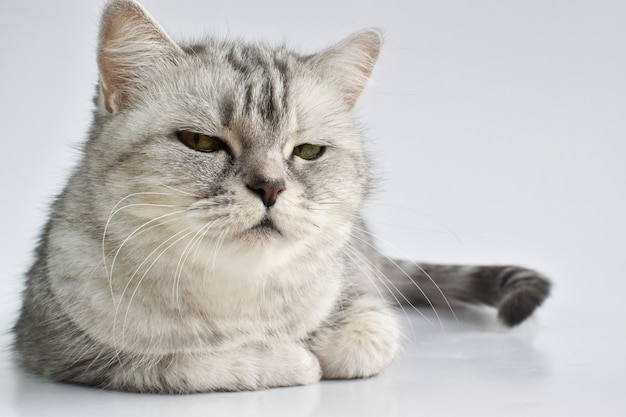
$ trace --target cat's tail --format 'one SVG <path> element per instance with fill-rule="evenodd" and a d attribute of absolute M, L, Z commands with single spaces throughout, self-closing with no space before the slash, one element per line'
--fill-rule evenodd
<path fill-rule="evenodd" d="M 382 266 L 382 271 L 391 285 L 386 286 L 393 294 L 394 298 L 400 302 L 416 306 L 421 305 L 450 309 L 461 303 L 480 304 L 496 307 L 501 321 L 508 326 L 515 326 L 530 316 L 542 303 L 550 293 L 551 284 L 549 280 L 537 272 L 532 270 L 514 266 L 475 266 L 420 264 L 404 260 L 385 259 Z"/>

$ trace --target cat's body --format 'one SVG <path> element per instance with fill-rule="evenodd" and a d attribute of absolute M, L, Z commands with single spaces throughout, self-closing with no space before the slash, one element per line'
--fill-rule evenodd
<path fill-rule="evenodd" d="M 513 267 L 474 267 L 421 265 L 380 256 L 358 212 L 369 190 L 369 166 L 351 110 L 372 69 L 382 41 L 377 30 L 362 31 L 319 54 L 304 57 L 281 48 L 208 40 L 201 44 L 182 47 L 174 43 L 138 4 L 120 0 L 108 4 L 103 18 L 99 52 L 101 80 L 92 130 L 82 161 L 55 204 L 38 248 L 36 261 L 29 273 L 21 316 L 15 327 L 15 349 L 21 366 L 52 379 L 117 389 L 146 392 L 189 392 L 250 389 L 311 383 L 323 378 L 352 378 L 376 375 L 392 361 L 400 344 L 400 329 L 388 301 L 447 307 L 460 303 L 482 303 L 498 307 L 501 320 L 512 326 L 526 319 L 548 294 L 549 282 L 532 271 Z"/>

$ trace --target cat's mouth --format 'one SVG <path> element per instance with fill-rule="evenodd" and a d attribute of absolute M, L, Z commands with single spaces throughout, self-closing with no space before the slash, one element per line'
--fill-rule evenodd
<path fill-rule="evenodd" d="M 254 232 L 269 233 L 276 233 L 282 236 L 281 232 L 276 226 L 272 219 L 266 215 L 260 222 L 253 226 L 250 230 Z"/>

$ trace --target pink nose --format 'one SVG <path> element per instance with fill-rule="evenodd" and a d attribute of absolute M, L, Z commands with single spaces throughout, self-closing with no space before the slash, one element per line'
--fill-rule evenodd
<path fill-rule="evenodd" d="M 260 197 L 266 207 L 270 207 L 274 205 L 278 197 L 278 195 L 286 189 L 284 181 L 259 181 L 247 186 L 249 189 Z"/>

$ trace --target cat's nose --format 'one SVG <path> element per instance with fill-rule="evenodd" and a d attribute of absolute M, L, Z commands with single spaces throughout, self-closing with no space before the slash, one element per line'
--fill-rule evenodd
<path fill-rule="evenodd" d="M 279 194 L 286 189 L 284 181 L 279 181 L 273 180 L 271 181 L 265 180 L 264 180 L 254 182 L 250 185 L 246 185 L 249 189 L 260 197 L 266 207 L 271 207 L 275 204 Z"/>

